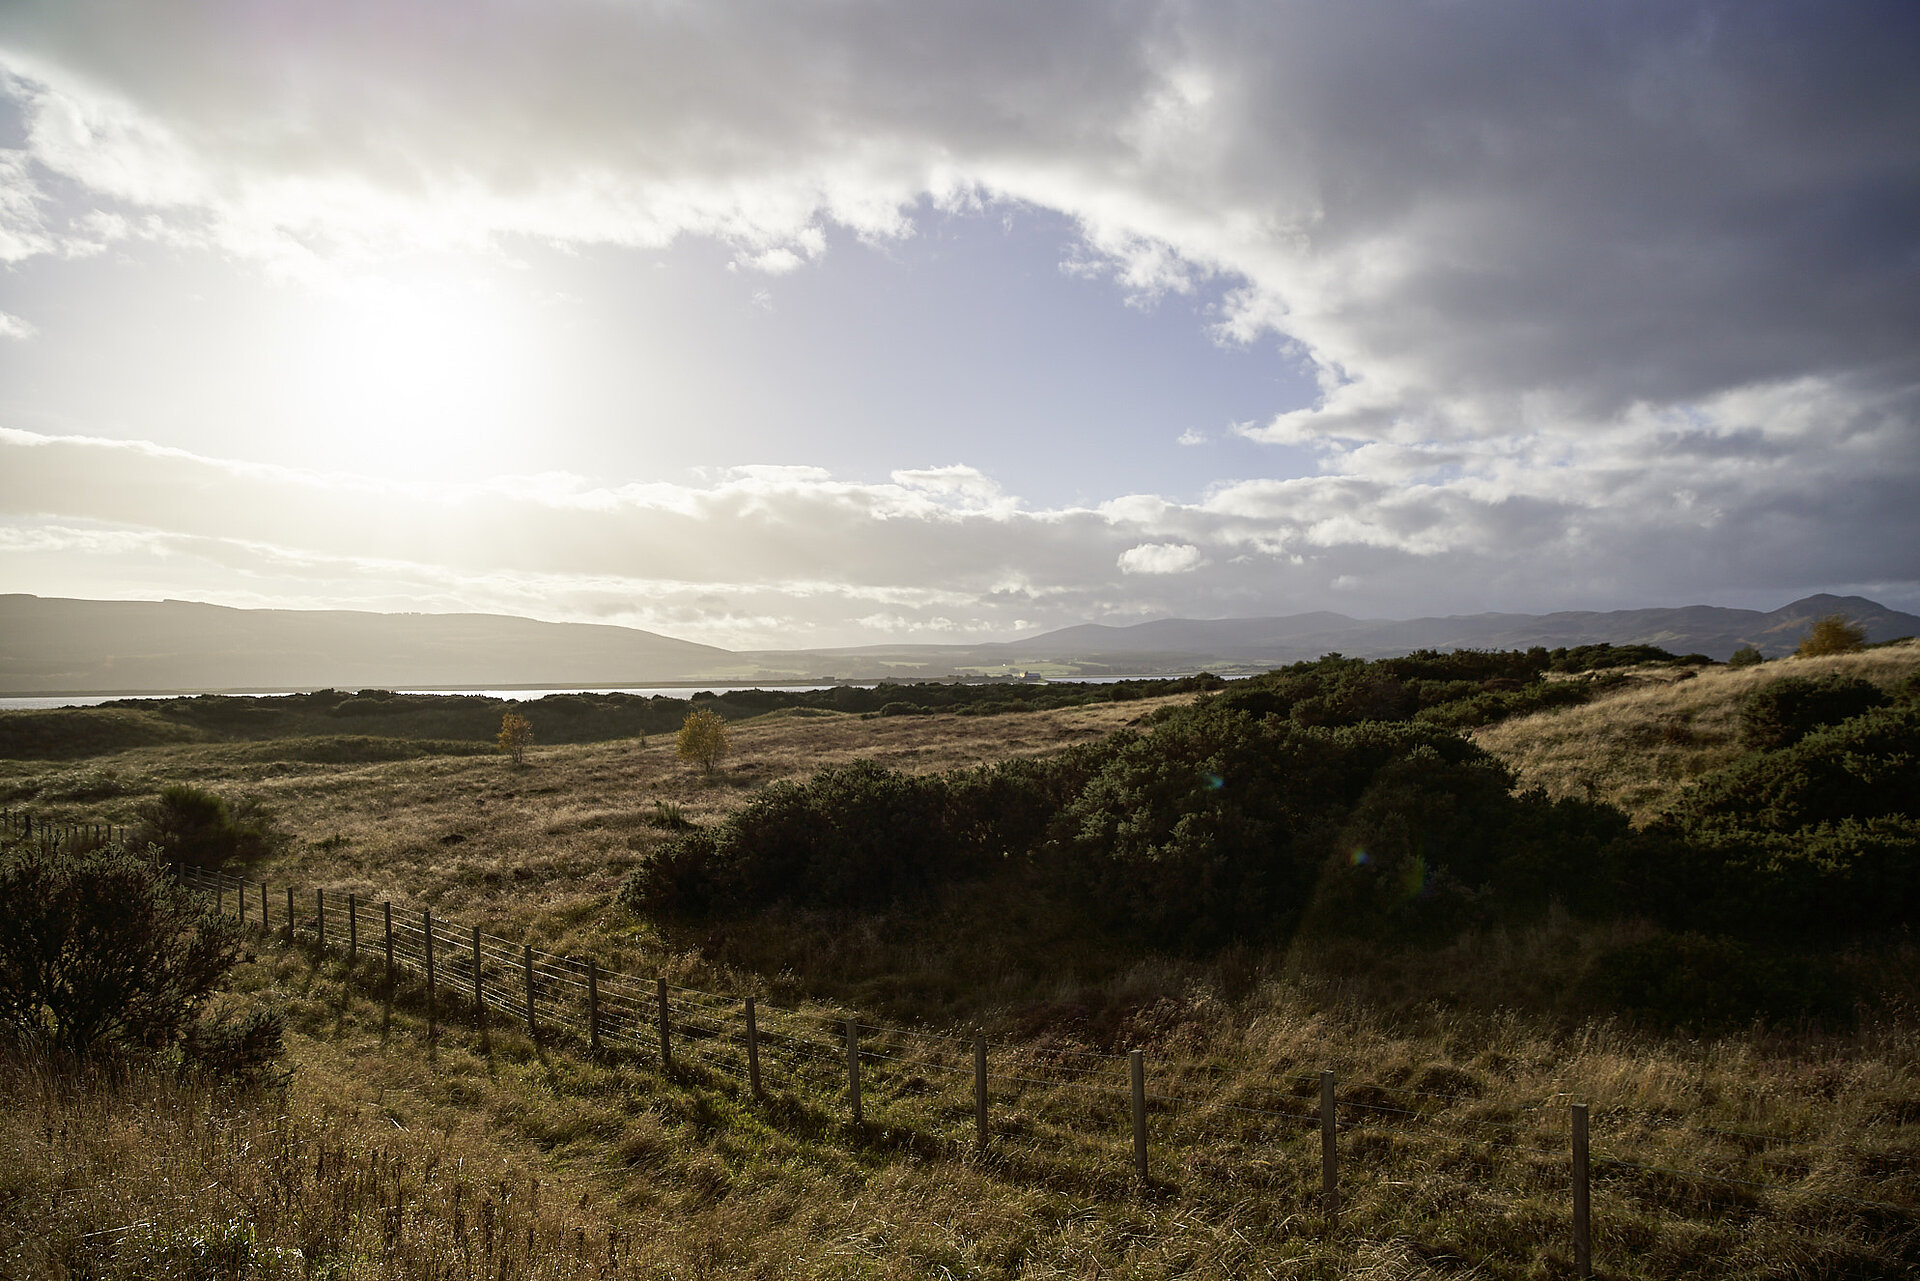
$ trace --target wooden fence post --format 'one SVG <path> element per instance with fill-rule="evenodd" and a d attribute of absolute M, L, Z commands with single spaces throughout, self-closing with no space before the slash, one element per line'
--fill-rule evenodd
<path fill-rule="evenodd" d="M 990 1133 L 988 1107 L 987 1064 L 987 1041 L 983 1038 L 974 1038 L 973 1052 L 975 1087 L 975 1114 L 978 1149 L 984 1153 L 989 1146 Z"/>
<path fill-rule="evenodd" d="M 657 977 L 658 1032 L 661 1061 L 663 1071 L 671 1071 L 672 1065 L 670 1031 L 669 995 L 667 981 L 662 977 Z"/>
<path fill-rule="evenodd" d="M 590 956 L 588 960 L 589 1038 L 590 1053 L 597 1055 L 600 1049 L 600 1029 L 597 961 Z"/>
<path fill-rule="evenodd" d="M 854 1020 L 848 1018 L 845 1022 L 846 1051 L 849 1085 L 849 1097 L 852 1122 L 856 1126 L 863 1125 L 863 1114 L 859 1062 L 859 1049 L 857 1025 Z"/>
<path fill-rule="evenodd" d="M 387 1001 L 390 1006 L 394 987 L 394 943 L 392 923 L 392 910 L 390 901 L 383 901 L 383 912 L 385 939 L 385 989 Z"/>
<path fill-rule="evenodd" d="M 1138 1049 L 1129 1052 L 1132 1127 L 1137 1179 L 1144 1188 L 1149 1182 L 1144 1063 L 1144 1053 Z"/>
<path fill-rule="evenodd" d="M 524 944 L 523 949 L 523 963 L 525 983 L 527 1028 L 530 1038 L 538 1042 L 538 1030 L 536 1018 L 534 975 L 532 950 L 530 944 Z"/>
<path fill-rule="evenodd" d="M 324 955 L 326 947 L 325 903 L 324 888 L 316 888 L 316 938 L 320 953 Z"/>
<path fill-rule="evenodd" d="M 473 971 L 473 993 L 475 1017 L 483 1032 L 486 1025 L 486 1011 L 484 1001 L 482 958 L 480 943 L 480 931 L 477 925 L 471 930 L 471 944 Z"/>
<path fill-rule="evenodd" d="M 752 1096 L 757 1099 L 761 1094 L 760 1068 L 755 999 L 748 996 L 745 1000 L 746 1044 L 750 1091 Z"/>
<path fill-rule="evenodd" d="M 1588 1104 L 1571 1104 L 1573 1184 L 1573 1225 L 1575 1272 L 1584 1281 L 1592 1276 L 1590 1228 Z"/>
<path fill-rule="evenodd" d="M 240 881 L 236 886 L 236 912 L 237 920 L 243 931 L 246 923 L 246 885 L 244 881 Z"/>
<path fill-rule="evenodd" d="M 348 960 L 349 968 L 353 967 L 357 961 L 357 900 L 355 894 L 349 893 L 347 897 L 348 913 Z"/>
<path fill-rule="evenodd" d="M 424 960 L 428 1021 L 428 1034 L 430 1041 L 436 1033 L 435 978 L 431 909 L 423 909 Z"/>
<path fill-rule="evenodd" d="M 1322 1190 L 1323 1212 L 1330 1225 L 1336 1223 L 1339 1212 L 1336 1101 L 1334 1072 L 1324 1070 L 1321 1074 L 1320 1109 L 1320 1122 L 1322 1146 Z"/>

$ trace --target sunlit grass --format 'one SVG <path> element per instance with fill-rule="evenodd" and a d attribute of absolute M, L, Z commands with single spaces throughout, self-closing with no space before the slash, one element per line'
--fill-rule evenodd
<path fill-rule="evenodd" d="M 1537 786 L 1556 796 L 1571 796 L 1614 803 L 1642 822 L 1660 811 L 1676 791 L 1706 773 L 1729 764 L 1740 755 L 1739 716 L 1743 696 L 1785 676 L 1855 675 L 1892 688 L 1920 669 L 1920 643 L 1912 642 L 1858 653 L 1819 658 L 1778 660 L 1742 669 L 1711 668 L 1690 679 L 1683 670 L 1642 671 L 1626 688 L 1599 696 L 1588 704 L 1532 714 L 1474 731 L 1473 739 L 1514 767 L 1523 786 Z"/>
<path fill-rule="evenodd" d="M 267 796 L 296 840 L 261 876 L 277 923 L 291 882 L 305 921 L 314 887 L 399 903 L 642 978 L 761 1001 L 764 1025 L 813 1047 L 787 1053 L 770 1037 L 763 1100 L 744 1091 L 737 1038 L 687 1045 L 676 1072 L 663 1074 L 644 1040 L 594 1061 L 558 1032 L 537 1046 L 511 1018 L 469 1027 L 449 996 L 433 1041 L 410 985 L 388 1013 L 372 971 L 261 940 L 229 998 L 287 1010 L 294 1078 L 286 1093 L 220 1095 L 149 1076 L 80 1078 L 16 1059 L 0 1091 L 25 1103 L 0 1115 L 0 1273 L 141 1275 L 243 1222 L 257 1247 L 255 1275 L 1133 1277 L 1565 1275 L 1571 1263 L 1567 1104 L 1592 1105 L 1595 1153 L 1655 1169 L 1596 1166 L 1595 1229 L 1602 1274 L 1624 1276 L 1902 1275 L 1920 1261 L 1913 1217 L 1860 1204 L 1920 1201 L 1920 1037 L 1900 986 L 1920 965 L 1904 952 L 1861 959 L 1891 990 L 1850 1030 L 1766 1026 L 1707 1040 L 1655 1034 L 1582 1009 L 1569 997 L 1597 956 L 1646 936 L 1649 926 L 1549 919 L 1418 949 L 1326 940 L 1191 960 L 1122 949 L 1044 911 L 1014 883 L 991 893 L 962 888 L 910 918 L 785 911 L 695 928 L 635 919 L 611 898 L 625 872 L 663 838 L 662 807 L 712 823 L 757 784 L 863 754 L 902 768 L 936 770 L 1084 741 L 1148 710 L 1129 704 L 996 718 L 776 716 L 730 726 L 736 752 L 717 785 L 674 760 L 669 739 L 536 749 L 520 770 L 498 757 L 437 756 L 332 765 L 244 744 L 145 749 L 82 764 L 4 764 L 5 786 L 86 819 L 175 780 Z M 1710 729 L 1757 673 L 1720 673 L 1615 697 L 1623 707 L 1688 708 Z M 1315 1109 L 1321 1070 L 1340 1080 L 1344 1208 L 1337 1229 L 1321 1215 Z M 1147 1053 L 1153 1184 L 1133 1182 L 1123 1049 Z M 865 1124 L 850 1124 L 836 1026 L 846 1016 L 866 1023 Z M 992 1147 L 974 1149 L 970 1039 L 991 1038 Z M 1879 650 L 1851 661 L 1891 681 L 1920 656 Z M 407 1254 L 389 1254 L 383 1223 L 398 1204 Z M 490 1195 L 500 1233 L 488 1256 L 480 1216 Z M 726 1001 L 702 1017 L 731 1027 Z M 160 1223 L 153 1240 L 120 1229 Z"/>

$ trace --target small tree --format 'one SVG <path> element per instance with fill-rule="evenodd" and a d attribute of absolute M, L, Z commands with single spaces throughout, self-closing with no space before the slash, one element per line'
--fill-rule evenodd
<path fill-rule="evenodd" d="M 515 766 L 524 765 L 526 749 L 532 744 L 534 738 L 532 726 L 526 718 L 510 710 L 504 713 L 496 739 L 498 749 L 509 754 Z"/>
<path fill-rule="evenodd" d="M 1764 656 L 1755 646 L 1747 645 L 1735 650 L 1727 661 L 1728 667 L 1734 669 L 1743 668 L 1761 664 L 1765 661 Z"/>
<path fill-rule="evenodd" d="M 712 775 L 720 762 L 730 750 L 723 719 L 711 709 L 703 708 L 691 711 L 687 716 L 678 734 L 676 748 L 679 759 L 700 766 L 707 775 Z"/>
<path fill-rule="evenodd" d="M 1800 658 L 1853 652 L 1862 649 L 1865 643 L 1865 633 L 1863 628 L 1853 623 L 1843 614 L 1835 613 L 1815 621 L 1800 642 L 1795 652 Z"/>
<path fill-rule="evenodd" d="M 81 1056 L 114 1046 L 163 1050 L 181 1040 L 201 1006 L 239 956 L 239 927 L 232 919 L 207 910 L 154 859 L 111 847 L 79 854 L 61 854 L 16 847 L 0 854 L 0 935 L 0 1021 L 23 1036 Z"/>

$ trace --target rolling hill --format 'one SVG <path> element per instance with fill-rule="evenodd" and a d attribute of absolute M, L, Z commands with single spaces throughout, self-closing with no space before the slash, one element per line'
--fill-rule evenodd
<path fill-rule="evenodd" d="M 248 610 L 188 602 L 85 601 L 16 594 L 0 596 L 0 695 L 377 688 L 612 687 L 704 682 L 749 683 L 956 679 L 1028 674 L 1051 677 L 1251 672 L 1336 651 L 1358 657 L 1383 657 L 1419 649 L 1518 649 L 1599 643 L 1645 643 L 1721 659 L 1747 644 L 1770 656 L 1786 654 L 1816 617 L 1842 612 L 1863 626 L 1872 642 L 1920 633 L 1920 619 L 1858 596 L 1813 595 L 1770 612 L 1705 606 L 1535 615 L 1495 613 L 1403 620 L 1359 619 L 1328 612 L 1250 619 L 1164 619 L 1128 626 L 1084 624 L 1014 641 L 971 645 L 894 644 L 811 650 L 731 651 L 630 628 L 479 614 L 383 614 L 349 611 Z"/>

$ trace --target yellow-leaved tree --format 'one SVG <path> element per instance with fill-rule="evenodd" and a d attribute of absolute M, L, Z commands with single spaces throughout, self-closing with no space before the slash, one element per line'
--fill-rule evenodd
<path fill-rule="evenodd" d="M 1796 656 L 1807 657 L 1853 652 L 1862 649 L 1865 643 L 1865 633 L 1863 628 L 1853 623 L 1843 614 L 1836 613 L 1821 618 L 1812 624 L 1795 651 Z"/>
<path fill-rule="evenodd" d="M 510 710 L 504 713 L 500 728 L 496 736 L 496 743 L 499 750 L 510 755 L 515 765 L 524 765 L 526 748 L 533 743 L 533 728 L 526 718 Z"/>
<path fill-rule="evenodd" d="M 679 759 L 699 766 L 710 776 L 730 749 L 723 719 L 711 709 L 701 708 L 692 711 L 688 714 L 678 734 L 676 748 Z"/>

